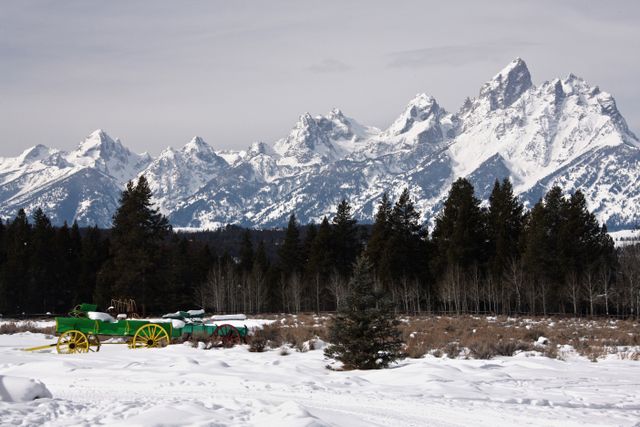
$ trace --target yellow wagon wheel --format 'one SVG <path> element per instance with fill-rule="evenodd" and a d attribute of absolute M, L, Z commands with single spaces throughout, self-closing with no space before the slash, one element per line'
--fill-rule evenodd
<path fill-rule="evenodd" d="M 89 351 L 96 352 L 97 352 L 101 349 L 101 344 L 100 340 L 98 336 L 94 334 L 88 334 L 87 336 L 89 343 Z"/>
<path fill-rule="evenodd" d="M 63 332 L 59 337 L 56 347 L 58 353 L 63 354 L 85 353 L 89 351 L 90 344 L 86 335 L 80 331 L 74 330 Z"/>
<path fill-rule="evenodd" d="M 131 344 L 131 348 L 152 348 L 163 347 L 169 344 L 170 340 L 166 330 L 156 324 L 150 323 L 152 324 L 146 324 L 142 326 L 136 331 Z"/>

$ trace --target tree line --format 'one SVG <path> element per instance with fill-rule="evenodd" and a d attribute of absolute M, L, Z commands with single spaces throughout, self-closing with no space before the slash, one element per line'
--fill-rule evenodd
<path fill-rule="evenodd" d="M 207 233 L 187 234 L 173 232 L 166 218 L 154 208 L 148 184 L 143 176 L 135 183 L 131 181 L 123 192 L 111 230 L 79 229 L 78 225 L 54 227 L 40 209 L 30 219 L 21 210 L 13 221 L 0 222 L 0 313 L 63 313 L 76 303 L 94 301 L 105 309 L 113 298 L 135 298 L 142 313 L 159 313 L 197 306 L 216 312 L 277 312 L 332 311 L 344 306 L 352 292 L 350 281 L 355 260 L 362 254 L 371 262 L 375 291 L 386 295 L 397 313 L 461 313 L 611 315 L 638 316 L 640 305 L 640 248 L 632 245 L 616 250 L 607 230 L 587 208 L 584 196 L 579 190 L 566 196 L 560 187 L 554 187 L 528 211 L 514 194 L 510 180 L 496 181 L 488 201 L 484 204 L 475 196 L 472 184 L 463 177 L 454 182 L 431 230 L 421 221 L 421 214 L 407 189 L 394 201 L 385 193 L 378 202 L 373 225 L 357 223 L 348 200 L 340 201 L 333 216 L 324 218 L 319 224 L 299 225 L 293 212 L 284 231 L 280 232 L 233 228 L 232 244 L 214 244 Z"/>

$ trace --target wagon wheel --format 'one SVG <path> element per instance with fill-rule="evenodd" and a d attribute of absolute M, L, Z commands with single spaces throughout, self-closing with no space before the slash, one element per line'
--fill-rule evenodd
<path fill-rule="evenodd" d="M 85 353 L 89 351 L 90 344 L 86 335 L 80 331 L 74 330 L 63 332 L 58 339 L 56 347 L 59 354 L 66 354 Z"/>
<path fill-rule="evenodd" d="M 229 324 L 224 324 L 217 327 L 215 331 L 215 335 L 221 340 L 222 346 L 228 348 L 240 343 L 241 339 L 241 335 L 237 328 Z"/>
<path fill-rule="evenodd" d="M 142 326 L 136 331 L 131 344 L 131 348 L 154 348 L 163 347 L 169 344 L 170 340 L 166 330 L 156 324 L 150 323 L 152 324 L 146 324 Z"/>
<path fill-rule="evenodd" d="M 89 351 L 96 352 L 100 351 L 101 343 L 98 336 L 94 334 L 88 334 L 87 337 L 89 344 Z"/>

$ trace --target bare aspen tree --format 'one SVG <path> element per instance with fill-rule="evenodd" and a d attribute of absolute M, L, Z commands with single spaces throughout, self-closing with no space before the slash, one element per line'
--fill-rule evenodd
<path fill-rule="evenodd" d="M 511 257 L 504 272 L 506 282 L 512 291 L 515 297 L 515 309 L 516 313 L 520 313 L 522 310 L 522 296 L 525 279 L 525 275 L 523 265 L 521 260 L 514 257 Z"/>

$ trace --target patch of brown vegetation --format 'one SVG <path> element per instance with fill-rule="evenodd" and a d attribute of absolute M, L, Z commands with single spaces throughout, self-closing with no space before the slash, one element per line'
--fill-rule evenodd
<path fill-rule="evenodd" d="M 557 358 L 562 356 L 558 349 L 566 345 L 572 346 L 578 354 L 595 361 L 609 354 L 623 354 L 626 359 L 634 360 L 634 347 L 640 346 L 640 329 L 638 321 L 628 320 L 557 318 L 533 318 L 462 316 L 423 316 L 404 318 L 401 327 L 406 347 L 406 352 L 409 357 L 421 357 L 427 354 L 445 354 L 449 357 L 458 357 L 462 354 L 481 359 L 487 359 L 497 356 L 510 356 L 520 351 L 536 350 L 549 357 Z M 541 337 L 546 338 L 546 344 L 538 344 L 537 340 Z"/>
<path fill-rule="evenodd" d="M 564 358 L 567 354 L 566 345 L 571 346 L 577 353 L 594 361 L 613 353 L 627 360 L 640 360 L 640 322 L 632 320 L 592 319 L 581 318 L 484 316 L 461 315 L 457 316 L 411 316 L 402 318 L 400 328 L 405 345 L 404 351 L 408 357 L 419 358 L 429 354 L 439 358 L 445 356 L 451 358 L 465 357 L 487 359 L 498 356 L 510 356 L 525 351 L 536 351 L 550 358 Z M 296 315 L 273 315 L 274 323 L 256 331 L 249 339 L 250 351 L 263 351 L 267 348 L 275 349 L 286 345 L 304 352 L 304 343 L 317 336 L 327 342 L 327 329 L 331 321 L 332 315 L 303 313 Z M 537 343 L 540 337 L 546 338 L 545 343 Z"/>
<path fill-rule="evenodd" d="M 36 333 L 40 333 L 50 335 L 55 335 L 55 327 L 40 327 L 34 322 L 26 321 L 28 322 L 7 322 L 0 325 L 0 334 L 11 334 L 27 332 Z"/>

